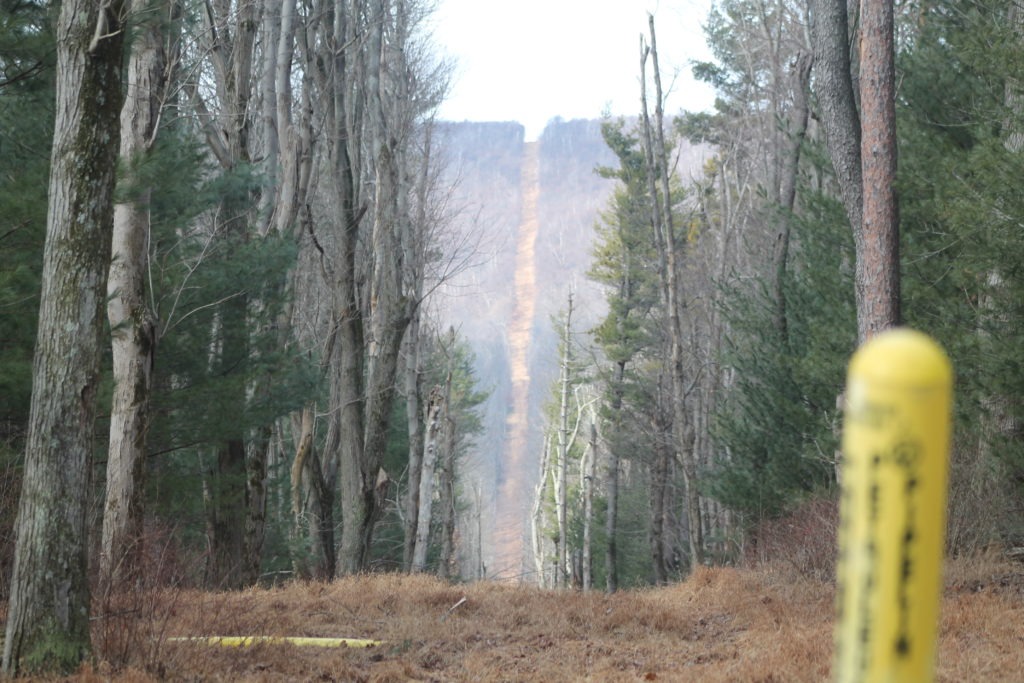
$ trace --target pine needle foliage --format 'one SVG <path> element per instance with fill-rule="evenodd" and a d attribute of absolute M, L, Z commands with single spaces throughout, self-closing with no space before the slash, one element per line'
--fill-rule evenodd
<path fill-rule="evenodd" d="M 836 448 L 837 397 L 842 390 L 846 361 L 855 344 L 856 334 L 852 279 L 853 245 L 839 205 L 830 197 L 806 194 L 803 213 L 795 221 L 795 250 L 784 284 L 787 298 L 787 334 L 784 338 L 772 323 L 774 304 L 765 282 L 750 289 L 728 287 L 724 299 L 724 313 L 730 330 L 723 359 L 736 377 L 719 411 L 715 430 L 716 440 L 725 457 L 713 466 L 708 478 L 708 493 L 732 509 L 745 514 L 750 522 L 782 514 L 807 495 L 830 488 L 833 482 L 833 460 Z"/>

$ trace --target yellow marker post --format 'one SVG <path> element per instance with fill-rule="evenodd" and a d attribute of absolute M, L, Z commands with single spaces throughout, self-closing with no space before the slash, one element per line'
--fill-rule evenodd
<path fill-rule="evenodd" d="M 838 683 L 930 683 L 934 676 L 935 646 L 941 593 L 952 391 L 952 366 L 942 349 L 926 335 L 903 328 L 880 334 L 862 346 L 852 358 L 848 372 L 844 428 L 837 595 L 836 653 L 833 676 Z"/>

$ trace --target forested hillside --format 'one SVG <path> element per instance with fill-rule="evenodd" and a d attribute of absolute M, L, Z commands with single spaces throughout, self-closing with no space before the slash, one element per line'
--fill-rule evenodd
<path fill-rule="evenodd" d="M 909 325 L 937 338 L 954 362 L 956 391 L 946 550 L 953 557 L 985 552 L 1015 582 L 1003 560 L 1024 548 L 1022 197 L 1024 13 L 1004 0 L 852 4 L 839 0 L 720 0 L 704 24 L 713 59 L 692 67 L 719 97 L 712 111 L 665 111 L 672 76 L 662 71 L 653 16 L 638 42 L 636 111 L 627 116 L 551 122 L 536 141 L 517 122 L 438 122 L 453 69 L 430 37 L 432 3 L 418 0 L 177 0 L 86 2 L 0 2 L 0 590 L 7 601 L 3 667 L 9 673 L 74 670 L 94 645 L 96 610 L 170 589 L 233 591 L 255 585 L 373 573 L 434 573 L 446 580 L 512 579 L 545 587 L 615 590 L 681 581 L 709 566 L 773 567 L 782 563 L 826 591 L 834 573 L 846 363 L 859 344 L 894 326 Z"/>
<path fill-rule="evenodd" d="M 553 322 L 572 292 L 588 308 L 580 318 L 583 330 L 595 324 L 605 306 L 599 288 L 586 278 L 598 215 L 614 185 L 596 171 L 614 158 L 602 139 L 599 120 L 556 121 L 551 121 L 537 141 L 526 143 L 522 126 L 515 123 L 445 123 L 441 128 L 449 155 L 448 177 L 452 185 L 451 204 L 458 209 L 453 224 L 461 239 L 476 246 L 475 264 L 444 285 L 440 306 L 443 315 L 453 322 L 475 351 L 478 379 L 492 391 L 485 405 L 485 429 L 478 440 L 478 449 L 467 462 L 485 504 L 480 510 L 486 529 L 501 530 L 499 538 L 485 540 L 489 577 L 530 577 L 526 554 L 528 506 L 536 480 L 542 442 L 543 407 L 557 373 L 558 335 Z"/>

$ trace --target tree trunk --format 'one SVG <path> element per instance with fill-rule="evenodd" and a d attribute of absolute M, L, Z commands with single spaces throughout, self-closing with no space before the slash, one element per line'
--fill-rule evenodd
<path fill-rule="evenodd" d="M 609 448 L 608 453 L 608 459 L 606 477 L 606 496 L 607 500 L 606 513 L 606 525 L 605 529 L 607 538 L 605 562 L 606 576 L 606 592 L 610 594 L 616 592 L 618 587 L 617 544 L 618 501 L 619 497 L 619 459 L 614 449 Z"/>
<path fill-rule="evenodd" d="M 411 323 L 404 342 L 406 347 L 405 380 L 407 431 L 409 442 L 409 455 L 407 489 L 404 505 L 405 517 L 404 522 L 403 571 L 412 571 L 414 554 L 417 540 L 418 517 L 421 498 L 420 485 L 423 469 L 424 451 L 419 404 L 420 380 L 420 331 L 419 318 L 417 314 Z"/>
<path fill-rule="evenodd" d="M 597 437 L 596 414 L 591 415 L 589 447 L 584 457 L 584 463 L 581 467 L 584 493 L 582 565 L 582 590 L 591 590 L 593 577 L 592 559 L 593 531 L 593 505 L 595 470 L 595 464 L 597 457 Z"/>
<path fill-rule="evenodd" d="M 326 148 L 337 223 L 321 251 L 324 278 L 330 294 L 330 338 L 327 368 L 330 396 L 327 412 L 331 421 L 326 459 L 339 464 L 342 533 L 338 553 L 338 569 L 345 574 L 366 569 L 375 525 L 388 479 L 382 467 L 391 423 L 401 342 L 418 306 L 418 292 L 406 279 L 412 228 L 407 199 L 411 186 L 406 176 L 406 152 L 415 135 L 420 98 L 407 92 L 410 70 L 407 2 L 387 3 L 380 0 L 322 0 L 313 11 L 317 17 L 314 39 L 300 43 L 312 75 L 303 91 L 316 91 L 310 101 L 322 108 Z"/>
<path fill-rule="evenodd" d="M 555 481 L 555 499 L 558 536 L 556 555 L 559 569 L 556 578 L 556 585 L 567 585 L 569 569 L 567 503 L 567 482 L 569 447 L 569 432 L 568 417 L 569 405 L 570 367 L 572 362 L 571 331 L 573 308 L 573 297 L 571 292 L 568 299 L 568 307 L 562 335 L 562 356 L 560 366 L 559 392 L 560 400 L 559 404 L 558 447 L 558 457 Z"/>
<path fill-rule="evenodd" d="M 364 569 L 367 565 L 374 527 L 381 512 L 379 487 L 391 416 L 401 341 L 416 306 L 406 298 L 403 286 L 403 242 L 409 229 L 408 220 L 401 210 L 401 196 L 408 188 L 403 187 L 401 170 L 403 163 L 394 103 L 388 101 L 385 88 L 382 59 L 387 16 L 384 0 L 369 3 L 373 13 L 369 38 L 366 87 L 371 145 L 375 158 L 375 192 L 370 257 L 372 269 L 366 324 L 369 334 L 366 358 L 367 390 L 365 398 L 364 448 L 358 469 L 362 477 L 362 486 L 358 494 L 352 489 L 342 500 L 343 516 L 341 555 L 342 570 L 347 573 Z"/>
<path fill-rule="evenodd" d="M 265 144 L 270 184 L 276 192 L 266 194 L 273 202 L 266 214 L 274 230 L 280 234 L 298 233 L 298 217 L 309 189 L 313 157 L 310 114 L 311 110 L 310 101 L 311 71 L 317 67 L 307 61 L 312 58 L 308 50 L 304 50 L 307 60 L 302 70 L 302 100 L 297 107 L 293 102 L 292 69 L 295 58 L 296 0 L 284 0 L 277 11 L 276 3 L 266 3 L 264 10 L 268 46 L 265 54 L 264 77 Z"/>
<path fill-rule="evenodd" d="M 330 580 L 335 576 L 337 567 L 337 557 L 335 545 L 335 511 L 334 513 L 336 472 L 332 463 L 324 464 L 314 450 L 308 460 L 308 471 L 310 475 L 313 501 L 311 503 L 314 513 L 310 521 L 317 566 L 313 576 L 323 580 Z"/>
<path fill-rule="evenodd" d="M 415 573 L 425 571 L 431 526 L 435 468 L 437 459 L 443 406 L 443 389 L 436 385 L 431 391 L 424 412 L 424 420 L 425 430 L 423 451 L 424 455 L 419 485 L 419 505 L 417 515 L 417 527 L 413 554 L 412 569 Z"/>
<path fill-rule="evenodd" d="M 128 68 L 126 96 L 121 115 L 120 155 L 126 174 L 123 179 L 130 197 L 115 205 L 111 263 L 108 281 L 107 315 L 111 331 L 114 387 L 112 398 L 100 564 L 100 578 L 108 586 L 133 578 L 138 570 L 142 551 L 146 434 L 149 420 L 148 409 L 156 344 L 156 324 L 144 298 L 150 232 L 149 205 L 151 188 L 139 186 L 134 170 L 150 152 L 156 133 L 166 82 L 163 21 L 148 21 L 142 25 L 134 42 Z"/>
<path fill-rule="evenodd" d="M 241 586 L 254 586 L 261 576 L 263 549 L 266 535 L 268 462 L 270 455 L 271 440 L 273 436 L 273 424 L 260 425 L 256 430 L 256 436 L 251 441 L 246 449 L 245 462 L 245 520 L 243 532 L 241 567 Z M 261 381 L 260 390 L 267 389 Z"/>
<path fill-rule="evenodd" d="M 382 0 L 333 0 L 322 23 L 325 33 L 319 41 L 329 53 L 333 68 L 317 71 L 317 84 L 324 93 L 326 136 L 341 223 L 329 257 L 335 339 L 330 414 L 339 421 L 342 527 L 338 569 L 346 574 L 366 569 L 376 521 L 380 515 L 387 476 L 382 467 L 389 433 L 401 340 L 416 311 L 419 295 L 406 267 L 416 240 L 407 200 L 412 186 L 407 177 L 408 151 L 417 134 L 416 125 L 425 107 L 421 89 L 409 93 L 410 71 L 417 71 L 409 58 L 409 9 L 406 2 L 389 3 Z M 375 192 L 370 202 L 363 184 Z"/>
<path fill-rule="evenodd" d="M 303 480 L 305 471 L 313 449 L 314 423 L 314 407 L 311 403 L 303 408 L 299 421 L 299 432 L 298 443 L 290 470 L 290 496 L 292 520 L 292 526 L 290 535 L 293 573 L 298 577 L 306 577 L 310 574 L 304 555 L 305 507 L 303 501 Z"/>
<path fill-rule="evenodd" d="M 205 581 L 207 585 L 219 589 L 235 589 L 241 587 L 244 527 L 246 522 L 245 469 L 245 443 L 239 438 L 226 441 L 217 448 L 213 469 L 208 473 L 208 486 L 207 521 L 209 553 L 207 560 Z"/>
<path fill-rule="evenodd" d="M 816 93 L 827 145 L 841 196 L 855 239 L 860 240 L 862 220 L 863 190 L 861 159 L 861 128 L 851 67 L 847 0 L 813 0 L 812 29 L 816 75 Z"/>
<path fill-rule="evenodd" d="M 891 0 L 862 2 L 861 19 L 861 57 L 860 88 L 862 137 L 861 152 L 863 187 L 862 237 L 857 255 L 856 282 L 860 296 L 857 303 L 859 339 L 866 340 L 886 329 L 900 324 L 899 218 L 895 186 L 897 162 L 895 105 L 894 31 L 893 4 Z"/>
<path fill-rule="evenodd" d="M 424 344 L 421 335 L 421 313 L 418 308 L 411 317 L 404 341 L 406 349 L 405 383 L 407 407 L 407 428 L 409 439 L 409 457 L 407 494 L 405 502 L 405 532 L 403 552 L 403 566 L 406 571 L 411 570 L 416 533 L 419 504 L 419 487 L 423 456 L 422 426 L 420 420 L 419 396 L 421 389 L 421 356 Z M 425 233 L 429 222 L 428 210 L 431 181 L 432 133 L 433 122 L 427 124 L 418 185 L 416 191 L 415 225 L 419 231 L 403 247 L 407 253 L 402 266 L 407 291 L 414 292 L 415 301 L 423 299 L 424 273 L 427 258 Z"/>
<path fill-rule="evenodd" d="M 553 580 L 549 581 L 546 569 L 547 553 L 549 540 L 546 536 L 548 516 L 545 500 L 550 472 L 550 436 L 545 432 L 540 456 L 538 482 L 535 488 L 534 497 L 530 515 L 532 548 L 535 572 L 538 577 L 538 584 L 542 587 L 553 586 Z"/>
<path fill-rule="evenodd" d="M 651 468 L 650 524 L 649 537 L 653 572 L 655 585 L 665 585 L 668 581 L 665 534 L 665 524 L 670 463 L 672 456 L 671 448 L 656 436 L 654 451 L 654 462 Z M 662 420 L 658 419 L 654 426 L 656 435 L 666 434 L 668 425 L 656 424 Z"/>
<path fill-rule="evenodd" d="M 679 280 L 680 269 L 676 244 L 668 166 L 668 158 L 664 137 L 663 95 L 657 51 L 653 15 L 649 15 L 650 47 L 642 48 L 641 71 L 641 87 L 642 113 L 645 131 L 645 141 L 653 217 L 661 254 L 662 289 L 669 322 L 670 360 L 673 411 L 672 432 L 679 459 L 682 465 L 686 499 L 687 522 L 691 568 L 703 562 L 703 544 L 696 455 L 688 446 L 685 375 L 683 360 L 684 333 L 681 322 L 681 288 Z M 655 121 L 652 128 L 647 109 L 645 64 L 648 54 L 651 58 L 655 88 Z M 656 180 L 660 180 L 661 192 L 659 197 Z"/>
<path fill-rule="evenodd" d="M 263 41 L 261 82 L 264 158 L 268 183 L 261 196 L 263 221 L 260 234 L 290 235 L 298 241 L 304 230 L 312 234 L 312 220 L 308 212 L 307 196 L 310 190 L 314 152 L 312 144 L 311 117 L 312 54 L 308 48 L 301 51 L 306 60 L 301 69 L 301 100 L 296 104 L 293 95 L 293 66 L 296 59 L 296 32 L 307 29 L 296 16 L 296 0 L 285 0 L 280 3 L 262 3 Z M 247 458 L 247 481 L 248 507 L 245 546 L 245 581 L 249 584 L 258 578 L 265 533 L 266 469 L 271 427 L 259 427 Z M 304 475 L 314 454 L 313 438 L 315 403 L 310 403 L 292 423 L 298 430 L 296 453 L 291 468 L 291 507 L 292 525 L 289 531 L 293 570 L 301 577 L 309 574 L 304 544 L 306 516 L 302 498 Z M 285 347 L 294 341 L 294 291 L 301 275 L 296 269 L 289 277 L 271 285 L 267 300 L 283 296 L 286 311 L 279 315 L 278 346 Z M 270 379 L 264 376 L 256 378 L 252 394 L 268 399 L 273 390 Z M 318 491 L 323 481 L 314 482 L 310 476 L 309 489 Z M 319 537 L 319 527 L 314 526 L 312 537 Z M 321 552 L 321 563 L 332 564 Z"/>
<path fill-rule="evenodd" d="M 365 255 L 370 265 L 368 274 L 369 304 L 362 312 L 365 335 L 366 393 L 362 398 L 363 420 L 363 444 L 357 461 L 342 464 L 342 533 L 339 551 L 339 570 L 345 574 L 360 572 L 367 567 L 374 526 L 379 515 L 375 487 L 386 443 L 386 432 L 394 389 L 393 378 L 397 369 L 397 354 L 401 336 L 395 339 L 388 324 L 397 295 L 389 269 L 397 255 L 392 242 L 394 223 L 395 162 L 382 130 L 386 126 L 381 91 L 381 64 L 385 25 L 383 0 L 370 0 L 365 5 L 368 16 L 367 33 L 361 37 L 367 42 L 364 83 L 367 100 L 367 124 L 364 134 L 370 139 L 369 148 L 373 159 L 375 188 L 369 252 Z"/>
<path fill-rule="evenodd" d="M 87 573 L 87 514 L 107 282 L 111 253 L 111 232 L 121 98 L 125 3 L 117 0 L 102 4 L 68 0 L 62 3 L 58 20 L 56 117 L 49 186 L 49 202 L 41 300 L 23 484 L 16 527 L 16 543 L 4 647 L 3 668 L 8 675 L 35 670 L 70 672 L 88 654 L 90 597 Z"/>
<path fill-rule="evenodd" d="M 362 129 L 362 106 L 356 88 L 350 89 L 349 78 L 356 78 L 357 68 L 349 63 L 350 46 L 355 44 L 355 18 L 349 16 L 348 2 L 334 0 L 330 5 L 330 14 L 326 17 L 324 43 L 333 60 L 332 68 L 320 84 L 327 108 L 327 143 L 332 173 L 331 182 L 339 217 L 333 248 L 329 256 L 328 284 L 331 294 L 331 336 L 328 375 L 330 387 L 328 411 L 331 420 L 325 455 L 337 462 L 341 480 L 342 519 L 355 519 L 361 514 L 363 442 L 364 436 L 363 410 L 364 392 L 363 341 L 363 320 L 358 297 L 356 260 L 360 224 L 366 211 L 361 195 L 359 172 L 361 155 L 356 140 Z M 342 571 L 354 571 L 355 567 L 345 565 Z"/>
<path fill-rule="evenodd" d="M 809 120 L 809 88 L 812 60 L 810 55 L 799 53 L 796 62 L 796 85 L 789 134 L 791 138 L 789 149 L 786 155 L 777 210 L 779 226 L 773 256 L 773 285 L 775 304 L 775 328 L 784 346 L 788 346 L 787 304 L 784 285 L 789 257 L 792 221 L 795 202 L 800 158 Z"/>
<path fill-rule="evenodd" d="M 884 328 L 897 324 L 899 319 L 898 221 L 895 193 L 892 187 L 896 165 L 894 106 L 892 2 L 865 3 L 862 10 L 861 75 L 859 79 L 863 119 L 858 113 L 851 68 L 850 43 L 846 2 L 842 0 L 815 0 L 813 31 L 817 72 L 817 92 L 828 149 L 854 237 L 856 254 L 855 281 L 859 341 L 863 341 Z"/>
<path fill-rule="evenodd" d="M 439 482 L 439 502 L 441 510 L 441 546 L 438 570 L 438 575 L 442 578 L 447 579 L 457 575 L 456 566 L 456 508 L 457 504 L 456 491 L 456 434 L 457 426 L 452 413 L 451 397 L 452 381 L 452 370 L 450 365 L 444 391 L 443 408 L 441 414 L 441 470 Z M 454 347 L 454 334 L 451 343 Z"/>
<path fill-rule="evenodd" d="M 607 449 L 608 459 L 605 478 L 606 482 L 606 493 L 607 505 L 605 530 L 607 539 L 605 563 L 606 567 L 606 593 L 613 593 L 617 591 L 618 583 L 617 554 L 617 534 L 619 483 L 619 459 L 617 448 L 613 446 Z M 625 361 L 616 362 L 613 384 L 612 412 L 615 422 L 613 430 L 621 421 L 622 384 L 624 380 Z"/>

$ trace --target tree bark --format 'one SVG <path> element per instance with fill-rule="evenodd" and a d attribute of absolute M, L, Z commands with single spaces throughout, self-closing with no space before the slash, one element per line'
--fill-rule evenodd
<path fill-rule="evenodd" d="M 396 70 L 403 79 L 407 63 L 403 61 L 406 46 L 405 5 L 400 1 L 392 8 L 383 0 L 373 0 L 367 4 L 366 68 L 363 84 L 367 99 L 365 134 L 369 137 L 375 190 L 367 256 L 369 296 L 363 308 L 363 322 L 366 335 L 366 392 L 363 401 L 363 444 L 358 460 L 342 463 L 342 537 L 339 552 L 340 570 L 348 574 L 367 568 L 375 524 L 380 516 L 383 491 L 380 484 L 387 481 L 387 475 L 382 468 L 391 418 L 401 341 L 418 304 L 413 293 L 405 289 L 403 262 L 412 227 L 407 214 L 404 196 L 410 189 L 403 181 L 405 159 L 403 141 L 411 136 L 414 117 L 410 102 L 390 96 L 389 85 Z"/>
<path fill-rule="evenodd" d="M 322 87 L 328 98 L 328 141 L 335 201 L 340 210 L 340 222 L 331 255 L 330 286 L 332 297 L 332 340 L 330 344 L 329 369 L 330 392 L 329 413 L 332 420 L 326 454 L 337 462 L 341 480 L 342 517 L 349 520 L 350 535 L 347 556 L 342 561 L 341 571 L 357 571 L 362 557 L 358 551 L 360 534 L 352 532 L 353 524 L 364 516 L 363 501 L 364 416 L 363 412 L 364 390 L 364 323 L 358 295 L 356 260 L 360 225 L 365 213 L 359 179 L 360 148 L 355 139 L 362 131 L 362 108 L 359 91 L 349 88 L 348 78 L 354 78 L 355 68 L 349 65 L 349 45 L 354 43 L 356 30 L 346 2 L 334 0 L 331 15 L 325 19 L 327 34 L 324 38 L 327 48 L 333 56 L 333 67 Z M 353 557 L 353 539 L 358 556 Z"/>
<path fill-rule="evenodd" d="M 112 585 L 134 577 L 139 567 L 143 537 L 146 434 L 149 420 L 148 408 L 152 385 L 152 372 L 157 341 L 155 320 L 145 301 L 145 279 L 147 270 L 150 228 L 149 204 L 152 188 L 140 186 L 133 171 L 149 154 L 156 134 L 166 82 L 163 15 L 142 24 L 134 41 L 128 67 L 126 97 L 121 113 L 120 157 L 127 170 L 123 180 L 128 186 L 129 198 L 115 205 L 111 265 L 108 280 L 107 315 L 111 331 L 114 388 L 112 399 L 100 564 L 100 576 L 105 584 Z"/>
<path fill-rule="evenodd" d="M 311 506 L 314 511 L 310 523 L 317 565 L 313 576 L 323 580 L 330 580 L 336 575 L 337 557 L 335 543 L 335 483 L 337 479 L 337 473 L 335 461 L 330 460 L 323 462 L 314 449 L 307 461 L 308 472 L 310 477 L 312 498 Z"/>
<path fill-rule="evenodd" d="M 228 440 L 217 447 L 212 468 L 208 474 L 207 487 L 207 521 L 209 553 L 206 566 L 206 584 L 217 589 L 236 589 L 241 587 L 244 539 L 243 532 L 245 526 L 247 503 L 245 493 L 245 444 L 241 438 Z"/>
<path fill-rule="evenodd" d="M 592 411 L 590 427 L 590 438 L 587 452 L 584 456 L 584 461 L 582 465 L 583 495 L 584 510 L 583 515 L 583 543 L 581 564 L 582 582 L 583 590 L 591 591 L 593 578 L 592 558 L 593 534 L 593 503 L 595 479 L 595 464 L 597 457 L 597 434 L 596 415 Z"/>
<path fill-rule="evenodd" d="M 414 66 L 409 58 L 408 3 L 379 0 L 325 1 L 319 44 L 330 69 L 317 69 L 315 78 L 325 110 L 326 140 L 339 223 L 325 258 L 325 270 L 331 292 L 330 403 L 328 412 L 336 438 L 329 451 L 339 464 L 342 531 L 338 555 L 341 573 L 361 572 L 368 566 L 371 544 L 388 478 L 382 467 L 391 421 L 401 341 L 419 303 L 417 289 L 408 282 L 406 265 L 414 227 L 407 200 L 411 187 L 406 174 L 407 151 L 416 134 L 416 124 L 424 103 L 406 84 Z"/>
<path fill-rule="evenodd" d="M 299 577 L 307 577 L 310 572 L 300 549 L 304 547 L 305 509 L 303 498 L 303 484 L 304 474 L 313 449 L 314 423 L 314 406 L 310 403 L 301 410 L 298 427 L 298 443 L 290 470 L 290 499 L 292 519 L 291 540 L 292 565 L 294 574 Z"/>
<path fill-rule="evenodd" d="M 535 488 L 533 502 L 530 515 L 532 548 L 535 571 L 538 577 L 538 584 L 542 587 L 554 587 L 554 576 L 549 577 L 546 568 L 548 546 L 552 544 L 546 534 L 548 522 L 548 509 L 545 503 L 551 464 L 550 459 L 551 440 L 549 434 L 545 433 L 540 456 L 538 481 Z"/>
<path fill-rule="evenodd" d="M 441 468 L 439 480 L 439 502 L 441 510 L 441 545 L 438 568 L 438 575 L 445 579 L 457 576 L 456 565 L 456 508 L 457 504 L 456 487 L 456 449 L 457 427 L 452 408 L 452 366 L 450 365 L 446 380 L 441 417 Z M 454 334 L 452 334 L 452 347 L 454 347 Z"/>
<path fill-rule="evenodd" d="M 404 510 L 403 571 L 412 571 L 416 544 L 421 494 L 420 490 L 425 450 L 422 435 L 419 401 L 419 394 L 421 389 L 420 374 L 420 359 L 421 347 L 419 318 L 417 314 L 411 323 L 405 339 L 406 355 L 404 372 L 405 382 L 407 425 L 407 432 L 409 440 L 409 457 L 406 496 L 404 502 Z"/>
<path fill-rule="evenodd" d="M 311 185 L 313 158 L 311 89 L 315 67 L 309 46 L 302 40 L 301 99 L 295 103 L 293 91 L 293 65 L 296 60 L 296 33 L 303 35 L 308 29 L 296 15 L 296 0 L 285 0 L 281 4 L 263 3 L 263 42 L 262 98 L 264 153 L 268 177 L 267 190 L 262 193 L 264 224 L 260 234 L 290 235 L 298 242 L 306 233 L 313 234 L 313 227 L 307 200 Z M 306 515 L 302 497 L 304 480 L 319 501 L 318 488 L 322 483 L 311 476 L 303 480 L 311 459 L 318 457 L 313 451 L 313 438 L 315 403 L 310 403 L 291 420 L 299 432 L 296 454 L 291 469 L 292 528 L 290 532 L 293 568 L 299 576 L 310 572 L 305 555 L 305 525 L 311 518 Z M 249 514 L 246 538 L 247 581 L 253 581 L 259 564 L 264 535 L 261 512 L 266 494 L 265 459 L 260 456 L 267 452 L 268 427 L 262 427 L 248 459 L 249 479 Z M 295 291 L 304 274 L 296 269 L 273 289 L 267 298 L 283 296 L 286 310 L 279 317 L 279 346 L 284 347 L 296 341 L 294 314 Z M 273 391 L 268 377 L 257 378 L 254 393 L 266 397 Z M 314 540 L 320 537 L 319 527 L 315 523 L 312 532 Z M 333 563 L 320 552 L 321 565 Z M 314 517 L 321 517 L 318 509 Z"/>
<path fill-rule="evenodd" d="M 880 331 L 900 323 L 900 307 L 898 206 L 894 186 L 896 167 L 894 50 L 893 37 L 893 7 L 891 2 L 863 2 L 861 10 L 859 95 L 863 112 L 858 113 L 851 63 L 847 7 L 845 0 L 815 0 L 812 28 L 817 70 L 817 93 L 830 156 L 853 233 L 856 253 L 855 286 L 859 341 L 863 342 Z"/>
<path fill-rule="evenodd" d="M 653 572 L 655 585 L 665 585 L 668 581 L 665 534 L 665 525 L 670 465 L 673 450 L 656 436 L 656 441 L 654 448 L 654 462 L 650 469 L 651 477 L 650 515 L 649 539 Z M 655 435 L 667 433 L 666 425 L 656 424 L 662 420 L 655 419 Z"/>
<path fill-rule="evenodd" d="M 268 466 L 273 428 L 273 424 L 264 424 L 256 428 L 255 435 L 246 448 L 245 459 L 245 500 L 246 504 L 241 563 L 241 586 L 253 586 L 260 580 L 267 522 Z M 266 394 L 264 383 L 258 382 L 257 389 Z"/>
<path fill-rule="evenodd" d="M 558 534 L 557 550 L 558 572 L 555 584 L 565 586 L 568 582 L 569 559 L 568 546 L 567 483 L 569 446 L 569 426 L 568 422 L 569 400 L 569 389 L 571 381 L 570 368 L 572 362 L 571 331 L 573 308 L 573 296 L 570 292 L 568 300 L 568 307 L 562 333 L 562 356 L 560 364 L 559 395 L 559 421 L 557 434 L 558 442 L 558 457 L 555 478 L 555 499 Z"/>
<path fill-rule="evenodd" d="M 425 426 L 422 469 L 419 484 L 419 504 L 417 514 L 417 526 L 412 564 L 412 571 L 417 572 L 425 571 L 431 527 L 435 469 L 439 447 L 439 438 L 444 400 L 442 387 L 434 385 L 424 410 L 424 422 Z"/>
<path fill-rule="evenodd" d="M 87 573 L 87 513 L 107 282 L 111 253 L 111 231 L 121 100 L 125 2 L 114 0 L 100 4 L 78 0 L 63 1 L 58 21 L 56 117 L 49 186 L 49 202 L 42 289 L 23 484 L 16 527 L 16 542 L 2 666 L 8 675 L 36 670 L 70 672 L 89 652 L 90 596 Z"/>
<path fill-rule="evenodd" d="M 619 458 L 616 447 L 607 448 L 608 458 L 605 479 L 607 505 L 605 530 L 607 539 L 606 544 L 605 571 L 606 575 L 606 593 L 617 592 L 618 582 L 617 526 L 618 516 L 619 482 Z M 621 423 L 622 388 L 625 372 L 625 360 L 615 364 L 615 375 L 613 379 L 612 412 L 616 423 L 613 427 Z"/>
<path fill-rule="evenodd" d="M 784 345 L 788 345 L 787 304 L 784 283 L 788 264 L 800 158 L 809 121 L 809 89 L 812 60 L 809 54 L 799 53 L 796 62 L 796 83 L 792 113 L 789 127 L 790 141 L 785 160 L 777 210 L 779 225 L 773 256 L 773 286 L 775 302 L 775 327 Z"/>
<path fill-rule="evenodd" d="M 851 67 L 847 0 L 812 0 L 814 9 L 812 17 L 812 33 L 816 74 L 816 92 L 827 145 L 844 207 L 859 250 L 862 220 L 863 190 L 861 159 L 861 128 Z"/>
<path fill-rule="evenodd" d="M 419 483 L 423 457 L 419 404 L 421 361 L 424 343 L 421 334 L 421 312 L 417 307 L 412 316 L 403 342 L 406 348 L 405 375 L 409 445 L 408 483 L 405 504 L 406 511 L 403 562 L 406 572 L 411 569 L 419 503 Z M 423 300 L 424 275 L 426 264 L 426 233 L 429 221 L 428 210 L 431 181 L 432 133 L 433 121 L 427 123 L 418 185 L 416 189 L 415 234 L 410 233 L 408 243 L 402 246 L 408 255 L 403 259 L 403 275 L 407 291 L 413 292 L 414 301 Z"/>
<path fill-rule="evenodd" d="M 862 238 L 858 252 L 856 275 L 857 289 L 861 294 L 858 304 L 858 327 L 860 340 L 866 340 L 886 329 L 900 324 L 899 218 L 895 184 L 897 164 L 895 107 L 894 23 L 892 1 L 863 0 L 861 7 L 861 53 L 860 89 L 862 134 L 861 141 L 861 155 L 863 190 Z"/>

